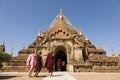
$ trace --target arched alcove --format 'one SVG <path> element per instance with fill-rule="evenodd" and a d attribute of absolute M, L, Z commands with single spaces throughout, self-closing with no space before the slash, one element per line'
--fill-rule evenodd
<path fill-rule="evenodd" d="M 66 50 L 64 46 L 58 46 L 55 50 L 55 71 L 59 71 L 57 70 L 57 65 L 58 59 L 61 59 L 62 67 L 61 65 L 61 70 L 60 71 L 66 71 L 67 58 Z"/>

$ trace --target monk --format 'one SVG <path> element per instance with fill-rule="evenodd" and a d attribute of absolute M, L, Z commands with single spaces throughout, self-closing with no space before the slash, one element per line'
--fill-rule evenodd
<path fill-rule="evenodd" d="M 26 67 L 28 68 L 29 76 L 30 78 L 31 76 L 31 75 L 34 70 L 36 63 L 36 55 L 33 51 L 31 54 L 30 53 L 26 61 Z"/>
<path fill-rule="evenodd" d="M 57 64 L 57 71 L 61 71 L 61 66 L 62 64 L 61 59 L 58 59 Z"/>
<path fill-rule="evenodd" d="M 35 75 L 33 76 L 37 77 L 39 72 L 41 71 L 42 67 L 42 55 L 41 57 L 42 52 L 38 52 L 36 55 L 36 61 L 35 70 L 34 68 Z"/>
<path fill-rule="evenodd" d="M 46 68 L 49 73 L 50 78 L 51 77 L 53 72 L 54 60 L 54 53 L 52 51 L 50 54 L 49 52 L 46 59 L 45 66 Z"/>

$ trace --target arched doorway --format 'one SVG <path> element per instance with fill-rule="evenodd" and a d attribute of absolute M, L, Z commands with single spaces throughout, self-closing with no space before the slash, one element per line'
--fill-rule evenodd
<path fill-rule="evenodd" d="M 58 71 L 57 67 L 58 61 L 58 59 L 61 59 L 61 64 L 60 71 L 66 71 L 67 58 L 67 56 L 65 52 L 61 50 L 57 51 L 57 53 L 55 55 L 55 71 Z"/>

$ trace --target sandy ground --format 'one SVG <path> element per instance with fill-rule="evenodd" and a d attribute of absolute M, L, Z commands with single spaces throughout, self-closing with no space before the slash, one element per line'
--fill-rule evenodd
<path fill-rule="evenodd" d="M 120 73 L 96 73 L 92 72 L 88 73 L 80 73 L 82 72 L 76 73 L 62 72 L 62 76 L 64 77 L 61 77 L 61 79 L 59 79 L 60 77 L 59 74 L 60 76 L 61 72 L 60 73 L 54 73 L 52 77 L 53 78 L 49 78 L 47 79 L 47 75 L 46 74 L 48 73 L 39 73 L 39 76 L 37 77 L 28 77 L 28 73 L 24 72 L 26 73 L 22 72 L 0 72 L 0 80 L 67 80 L 71 80 L 69 79 L 74 80 L 120 80 Z M 68 75 L 69 77 L 68 77 L 65 75 L 68 74 Z M 73 76 L 74 79 L 70 79 L 72 78 Z M 70 76 L 71 76 L 71 78 L 69 78 Z M 55 75 L 57 74 L 57 76 Z M 65 78 L 66 76 L 67 78 Z M 55 78 L 57 79 L 54 79 Z"/>
<path fill-rule="evenodd" d="M 91 72 L 93 73 L 72 73 L 70 74 L 78 80 L 120 80 L 120 73 L 97 73 Z"/>
<path fill-rule="evenodd" d="M 46 74 L 48 73 L 44 74 L 46 73 L 41 73 L 37 76 L 39 77 L 34 77 L 32 73 L 32 77 L 30 77 L 29 78 L 28 73 L 24 72 L 26 73 L 20 72 L 7 72 L 3 73 L 0 73 L 0 80 L 41 80 L 46 77 L 48 76 Z"/>

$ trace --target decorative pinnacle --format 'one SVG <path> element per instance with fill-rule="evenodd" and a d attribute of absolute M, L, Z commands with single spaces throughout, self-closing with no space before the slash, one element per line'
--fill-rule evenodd
<path fill-rule="evenodd" d="M 13 53 L 13 48 L 11 48 L 10 54 L 12 57 Z"/>
<path fill-rule="evenodd" d="M 41 27 L 38 34 L 38 36 L 41 36 Z"/>
<path fill-rule="evenodd" d="M 99 47 L 100 50 L 103 50 L 102 44 L 100 44 Z"/>
<path fill-rule="evenodd" d="M 60 16 L 59 16 L 61 20 L 63 17 L 62 8 L 61 10 L 60 8 Z"/>
<path fill-rule="evenodd" d="M 38 35 L 38 36 L 42 37 L 43 35 L 42 30 L 40 28 Z"/>
<path fill-rule="evenodd" d="M 21 49 L 25 49 L 25 45 L 23 44 Z"/>
<path fill-rule="evenodd" d="M 80 28 L 80 35 L 82 35 L 82 28 Z"/>
<path fill-rule="evenodd" d="M 88 35 L 86 35 L 86 39 L 84 40 L 89 40 L 88 37 Z"/>
<path fill-rule="evenodd" d="M 1 45 L 4 45 L 5 41 L 4 39 Z"/>
<path fill-rule="evenodd" d="M 112 57 L 115 57 L 115 53 L 113 48 L 112 51 Z"/>

